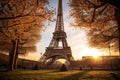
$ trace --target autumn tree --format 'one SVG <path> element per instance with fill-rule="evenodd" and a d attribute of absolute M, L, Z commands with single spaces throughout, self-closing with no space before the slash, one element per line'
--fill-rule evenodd
<path fill-rule="evenodd" d="M 45 20 L 50 20 L 51 16 L 53 15 L 53 11 L 52 10 L 48 10 L 46 6 L 48 4 L 48 0 L 0 0 L 0 52 L 4 52 L 9 53 L 9 70 L 13 70 L 15 69 L 17 64 L 18 54 L 25 54 L 29 52 L 37 50 L 36 49 L 36 43 L 40 40 L 41 36 L 40 34 L 44 27 L 43 28 Z"/>
<path fill-rule="evenodd" d="M 106 2 L 102 2 L 99 0 L 71 0 L 70 2 L 71 12 L 71 16 L 74 17 L 75 21 L 74 26 L 83 27 L 87 29 L 88 43 L 89 41 L 90 46 L 99 48 L 100 49 L 105 49 L 109 48 L 114 51 L 117 52 L 119 47 L 119 24 L 118 20 L 119 21 L 117 17 L 116 16 L 116 15 L 120 15 L 118 11 L 118 9 L 116 12 L 116 7 L 114 5 L 110 4 L 109 4 Z M 107 0 L 103 0 L 101 1 L 105 1 Z M 119 50 L 120 52 L 120 49 Z"/>
<path fill-rule="evenodd" d="M 120 54 L 120 0 L 99 0 L 105 3 L 107 3 L 113 5 L 115 8 L 115 15 L 114 15 L 117 20 L 118 25 L 118 29 L 119 37 L 118 36 L 119 40 L 119 56 Z"/>

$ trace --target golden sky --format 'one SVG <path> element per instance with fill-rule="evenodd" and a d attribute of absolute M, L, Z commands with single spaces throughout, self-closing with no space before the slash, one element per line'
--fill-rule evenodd
<path fill-rule="evenodd" d="M 82 29 L 78 29 L 77 27 L 77 29 L 70 25 L 71 22 L 73 22 L 73 20 L 69 15 L 69 7 L 67 3 L 68 3 L 68 0 L 63 0 L 63 9 L 64 23 L 65 31 L 67 34 L 67 40 L 68 44 L 71 48 L 72 50 L 72 54 L 75 60 L 77 59 L 81 59 L 83 55 L 84 56 L 100 56 L 104 53 L 102 52 L 101 52 L 98 50 L 94 48 L 90 48 L 88 45 L 87 41 L 86 32 Z M 45 48 L 49 46 L 51 40 L 53 35 L 52 34 L 54 31 L 56 22 L 51 22 L 49 26 L 47 21 L 46 23 L 46 27 L 47 26 L 46 30 L 43 32 L 42 33 L 42 38 L 38 44 L 37 45 L 37 51 L 34 53 L 30 53 L 26 56 L 24 58 L 35 60 L 39 60 L 39 59 L 41 55 L 41 53 L 44 54 L 45 50 Z M 58 4 L 57 0 L 51 0 L 50 5 L 51 7 L 56 8 L 56 13 L 57 11 L 57 4 Z M 56 14 L 55 17 L 56 19 Z"/>

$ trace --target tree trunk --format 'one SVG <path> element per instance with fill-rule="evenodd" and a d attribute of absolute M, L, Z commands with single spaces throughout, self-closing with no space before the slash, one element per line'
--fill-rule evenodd
<path fill-rule="evenodd" d="M 9 70 L 12 71 L 14 70 L 14 66 L 13 68 L 14 62 L 13 63 L 14 60 L 14 56 L 15 56 L 14 52 L 15 46 L 15 42 L 16 41 L 12 40 L 12 46 L 11 50 L 9 54 Z"/>
<path fill-rule="evenodd" d="M 12 65 L 13 65 L 12 61 L 13 57 L 13 51 L 12 49 L 9 53 L 9 70 L 12 71 L 13 70 Z"/>
<path fill-rule="evenodd" d="M 17 55 L 16 55 L 18 47 L 18 40 L 12 40 L 12 48 L 10 53 L 9 54 L 9 70 L 12 71 L 15 69 L 16 62 L 17 58 Z"/>
<path fill-rule="evenodd" d="M 17 50 L 14 63 L 14 69 L 17 69 L 17 65 L 18 59 L 18 44 L 17 46 Z"/>

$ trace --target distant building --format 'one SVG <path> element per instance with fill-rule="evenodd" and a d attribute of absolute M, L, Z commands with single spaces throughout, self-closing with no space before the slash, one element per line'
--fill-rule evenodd
<path fill-rule="evenodd" d="M 71 69 L 120 69 L 120 56 L 101 56 L 97 57 L 89 56 L 84 56 L 83 55 L 82 60 L 77 61 L 73 61 L 71 65 Z"/>
<path fill-rule="evenodd" d="M 120 56 L 99 56 L 96 58 L 101 59 L 107 60 L 114 59 L 120 59 Z M 95 57 L 93 56 L 84 56 L 83 55 L 82 60 L 91 59 L 95 59 Z"/>
<path fill-rule="evenodd" d="M 120 69 L 120 56 L 101 56 L 97 57 L 89 56 L 83 56 L 82 59 L 83 64 L 81 64 L 85 66 L 84 67 L 88 66 L 86 67 L 91 67 L 93 69 Z"/>

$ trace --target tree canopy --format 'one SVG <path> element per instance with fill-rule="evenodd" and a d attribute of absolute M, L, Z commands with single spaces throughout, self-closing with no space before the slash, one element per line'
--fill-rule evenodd
<path fill-rule="evenodd" d="M 77 27 L 82 27 L 86 28 L 87 32 L 88 40 L 90 46 L 95 47 L 99 49 L 106 49 L 110 47 L 113 51 L 117 52 L 119 47 L 119 27 L 118 23 L 119 24 L 115 15 L 117 14 L 115 13 L 119 13 L 116 10 L 116 6 L 113 5 L 106 2 L 101 2 L 106 0 L 71 0 L 70 3 L 71 11 L 71 15 L 75 20 L 74 26 Z"/>
<path fill-rule="evenodd" d="M 46 4 L 48 4 L 48 1 L 46 0 L 0 0 L 0 31 L 1 31 L 0 34 L 0 51 L 3 51 L 8 52 L 11 46 L 11 45 L 10 41 L 13 40 L 19 39 L 19 51 L 24 51 L 25 53 L 25 50 L 30 51 L 35 51 L 36 47 L 35 49 L 36 44 L 40 39 L 41 37 L 40 32 L 42 31 L 44 24 L 45 20 L 50 19 L 50 17 L 53 13 L 53 12 L 47 9 Z M 4 47 L 3 45 L 4 43 Z"/>

